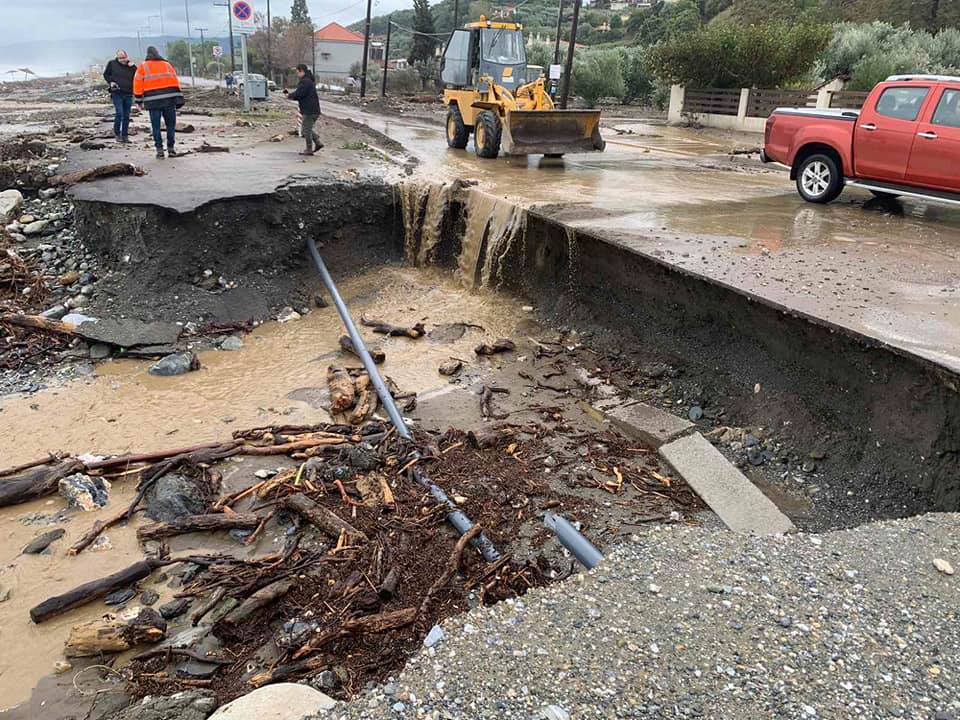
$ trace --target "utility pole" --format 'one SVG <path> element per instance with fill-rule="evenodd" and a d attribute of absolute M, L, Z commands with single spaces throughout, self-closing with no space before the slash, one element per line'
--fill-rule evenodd
<path fill-rule="evenodd" d="M 191 85 L 196 86 L 195 77 L 194 64 L 192 50 L 192 40 L 190 28 L 189 3 L 189 0 L 184 0 L 187 29 L 188 52 L 191 78 Z"/>
<path fill-rule="evenodd" d="M 200 27 L 195 29 L 200 33 L 201 42 L 200 55 L 200 71 L 202 77 L 204 72 L 205 67 L 204 50 L 204 34 L 209 28 Z"/>
<path fill-rule="evenodd" d="M 363 51 L 362 68 L 360 95 L 361 99 L 365 97 L 369 48 L 371 19 L 372 0 L 367 0 L 367 4 L 365 26 Z"/>
<path fill-rule="evenodd" d="M 163 55 L 166 56 L 168 50 L 167 46 L 165 33 L 164 26 L 164 21 L 163 0 L 159 0 L 159 7 L 160 11 L 159 15 L 160 27 L 161 39 L 161 43 L 163 50 Z"/>
<path fill-rule="evenodd" d="M 138 48 L 138 59 L 143 57 L 143 52 L 141 32 L 138 28 L 137 32 Z"/>
<path fill-rule="evenodd" d="M 568 99 L 571 85 L 574 53 L 575 49 L 579 15 L 581 4 L 581 0 L 574 0 L 574 7 L 568 49 L 563 78 L 563 88 L 561 96 L 560 109 L 567 109 Z"/>
<path fill-rule="evenodd" d="M 315 77 L 316 75 L 316 36 L 315 38 L 316 30 L 315 25 L 311 19 L 311 43 L 312 59 L 311 70 Z"/>
<path fill-rule="evenodd" d="M 560 63 L 560 42 L 562 25 L 564 0 L 559 0 L 558 14 L 556 31 L 555 46 L 554 58 L 553 62 L 555 65 Z"/>
<path fill-rule="evenodd" d="M 454 0 L 453 26 L 453 29 L 456 30 L 458 26 L 459 10 L 459 0 Z"/>
<path fill-rule="evenodd" d="M 231 4 L 230 0 L 215 0 L 213 4 L 216 6 L 226 7 L 228 16 L 229 41 L 230 53 L 230 66 L 231 72 L 235 72 L 234 36 L 232 19 L 233 17 Z"/>
<path fill-rule="evenodd" d="M 273 79 L 272 72 L 272 34 L 271 9 L 270 0 L 267 0 L 267 69 L 268 71 L 267 76 L 268 80 Z"/>
<path fill-rule="evenodd" d="M 387 33 L 384 52 L 384 58 L 382 78 L 381 96 L 386 98 L 387 92 L 387 79 L 389 59 L 391 33 L 392 25 L 392 14 L 388 16 Z"/>

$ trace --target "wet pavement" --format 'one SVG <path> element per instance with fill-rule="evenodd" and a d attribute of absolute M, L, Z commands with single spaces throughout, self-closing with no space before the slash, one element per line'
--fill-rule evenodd
<path fill-rule="evenodd" d="M 834 204 L 819 206 L 802 202 L 784 170 L 743 159 L 732 160 L 727 153 L 744 143 L 691 130 L 635 121 L 611 121 L 614 126 L 632 134 L 618 134 L 608 126 L 603 129 L 609 145 L 604 153 L 570 156 L 559 160 L 537 157 L 478 160 L 472 152 L 446 149 L 442 128 L 407 118 L 366 115 L 356 109 L 325 102 L 324 111 L 333 116 L 357 119 L 401 142 L 432 173 L 479 181 L 480 190 L 523 204 L 540 214 L 615 242 L 681 270 L 719 282 L 792 313 L 803 314 L 818 322 L 857 333 L 900 351 L 911 353 L 960 372 L 960 271 L 955 260 L 960 253 L 960 210 L 914 200 L 880 203 L 862 191 L 849 190 Z"/>

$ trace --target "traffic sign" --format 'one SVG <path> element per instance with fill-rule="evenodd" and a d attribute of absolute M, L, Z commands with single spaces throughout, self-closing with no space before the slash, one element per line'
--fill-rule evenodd
<path fill-rule="evenodd" d="M 212 53 L 213 57 L 218 59 L 222 57 L 223 53 L 223 50 L 221 46 L 217 45 L 212 48 Z"/>
<path fill-rule="evenodd" d="M 248 22 L 252 21 L 253 15 L 253 6 L 246 0 L 235 0 L 232 7 L 233 17 L 240 22 Z"/>

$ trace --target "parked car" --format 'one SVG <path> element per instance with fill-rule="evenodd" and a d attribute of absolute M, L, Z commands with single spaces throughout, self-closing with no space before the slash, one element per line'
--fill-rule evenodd
<path fill-rule="evenodd" d="M 762 160 L 788 165 L 800 196 L 811 203 L 826 203 L 835 199 L 847 185 L 866 189 L 881 197 L 911 196 L 936 201 L 960 204 L 960 77 L 933 75 L 901 75 L 890 77 L 873 88 L 861 110 L 825 110 L 809 108 L 779 108 L 770 116 L 766 124 Z"/>
<path fill-rule="evenodd" d="M 277 84 L 272 80 L 267 80 L 264 75 L 256 73 L 248 73 L 247 76 L 256 81 L 266 81 L 268 89 L 275 92 L 278 88 Z M 238 88 L 242 91 L 244 84 L 244 76 L 241 72 L 238 76 Z"/>

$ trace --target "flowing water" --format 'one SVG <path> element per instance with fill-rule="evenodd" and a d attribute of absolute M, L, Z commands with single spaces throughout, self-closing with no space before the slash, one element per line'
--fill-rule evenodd
<path fill-rule="evenodd" d="M 243 339 L 244 347 L 234 352 L 213 350 L 200 352 L 203 369 L 180 377 L 160 378 L 147 374 L 148 362 L 123 360 L 100 363 L 92 376 L 30 395 L 0 398 L 0 417 L 8 431 L 0 437 L 0 466 L 7 467 L 38 458 L 52 451 L 105 454 L 150 451 L 230 437 L 231 430 L 275 423 L 309 423 L 327 420 L 325 372 L 331 362 L 359 364 L 356 359 L 338 352 L 337 339 L 344 331 L 333 307 L 313 311 L 297 322 L 265 324 Z M 0 653 L 0 709 L 25 701 L 36 682 L 51 671 L 71 627 L 109 610 L 100 603 L 93 603 L 38 626 L 29 622 L 29 608 L 46 598 L 129 565 L 143 556 L 130 526 L 106 530 L 112 549 L 69 557 L 65 552 L 96 520 L 98 513 L 68 513 L 66 523 L 50 524 L 37 517 L 62 512 L 66 503 L 57 496 L 0 511 L 5 550 L 0 575 L 0 590 L 11 590 L 10 599 L 0 604 L 0 643 L 17 651 Z M 437 373 L 439 363 L 451 356 L 472 357 L 472 348 L 481 341 L 513 334 L 526 320 L 517 300 L 499 294 L 465 292 L 451 272 L 387 266 L 341 281 L 340 288 L 357 321 L 362 314 L 405 326 L 423 320 L 429 328 L 462 322 L 480 325 L 485 329 L 441 333 L 416 341 L 405 338 L 381 338 L 362 328 L 365 337 L 388 354 L 382 370 L 403 388 L 423 394 L 448 388 L 448 380 Z M 23 556 L 18 553 L 33 537 L 60 525 L 68 534 L 53 545 L 49 554 Z M 131 500 L 134 482 L 114 481 L 110 504 L 99 514 L 111 514 Z M 227 464 L 236 477 L 224 479 L 234 484 L 254 482 L 249 462 Z"/>

